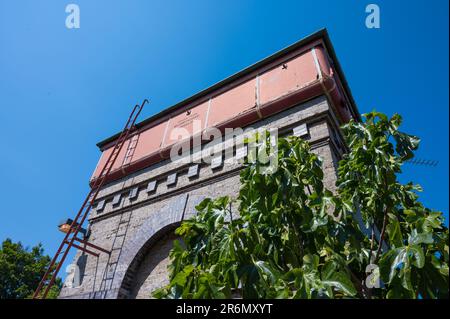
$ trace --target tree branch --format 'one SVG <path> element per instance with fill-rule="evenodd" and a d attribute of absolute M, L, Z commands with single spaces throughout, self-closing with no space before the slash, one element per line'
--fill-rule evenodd
<path fill-rule="evenodd" d="M 351 270 L 347 265 L 346 267 L 348 270 L 349 271 L 354 283 L 359 287 L 357 288 L 362 297 L 366 297 L 370 295 L 369 294 L 365 286 L 361 281 Z"/>
<path fill-rule="evenodd" d="M 379 256 L 381 252 L 383 242 L 386 229 L 387 220 L 388 216 L 387 211 L 388 211 L 387 206 L 384 213 L 382 229 L 381 231 L 379 245 L 374 261 L 375 264 L 378 260 Z"/>

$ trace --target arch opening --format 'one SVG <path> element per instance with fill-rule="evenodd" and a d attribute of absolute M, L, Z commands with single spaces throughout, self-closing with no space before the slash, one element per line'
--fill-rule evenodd
<path fill-rule="evenodd" d="M 128 268 L 123 280 L 118 298 L 123 299 L 147 299 L 152 298 L 152 291 L 165 285 L 169 282 L 169 273 L 167 268 L 170 262 L 169 253 L 173 246 L 173 241 L 181 238 L 176 235 L 174 231 L 181 224 L 177 222 L 168 225 L 161 229 L 150 238 L 140 249 Z"/>

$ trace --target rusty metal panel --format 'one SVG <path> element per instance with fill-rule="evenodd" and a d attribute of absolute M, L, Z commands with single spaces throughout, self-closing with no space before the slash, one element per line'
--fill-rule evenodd
<path fill-rule="evenodd" d="M 302 88 L 318 84 L 319 72 L 326 77 L 332 75 L 330 59 L 323 45 L 319 43 L 315 43 L 298 51 L 303 53 L 294 53 L 278 59 L 264 69 L 254 73 L 254 77 L 244 80 L 239 78 L 233 83 L 219 89 L 218 93 L 212 93 L 200 101 L 193 101 L 188 105 L 182 107 L 183 111 L 177 110 L 171 115 L 167 115 L 166 119 L 156 124 L 149 124 L 148 128 L 141 128 L 133 155 L 128 164 L 136 169 L 142 168 L 139 163 L 154 162 L 163 157 L 160 152 L 165 148 L 185 138 L 196 134 L 208 127 L 213 127 L 232 119 L 239 117 L 244 120 L 238 125 L 243 125 L 253 120 L 246 117 L 255 110 L 260 117 L 278 111 L 272 109 L 268 114 L 265 105 L 275 105 L 274 102 L 286 100 L 295 95 L 290 93 L 301 92 Z M 112 147 L 104 150 L 92 178 L 97 177 L 112 151 Z M 125 146 L 118 157 L 113 169 L 117 171 L 122 164 L 127 151 Z M 336 94 L 336 100 L 342 100 L 338 89 L 330 93 L 333 98 Z M 131 170 L 127 170 L 122 173 L 127 174 Z M 313 95 L 316 91 L 306 93 Z M 256 109 L 257 104 L 261 109 Z M 287 104 L 281 108 L 290 106 Z M 300 97 L 304 99 L 308 97 Z"/>
<path fill-rule="evenodd" d="M 162 122 L 148 129 L 141 132 L 140 134 L 138 143 L 133 157 L 133 161 L 151 154 L 159 150 L 163 139 L 165 129 L 167 122 Z"/>
<path fill-rule="evenodd" d="M 184 139 L 185 138 L 201 132 L 205 126 L 208 108 L 208 101 L 191 108 L 187 108 L 186 111 L 172 117 L 168 126 L 167 133 L 164 145 L 165 146 L 171 145 Z"/>
<path fill-rule="evenodd" d="M 261 104 L 267 103 L 282 97 L 301 88 L 306 86 L 317 79 L 317 74 L 314 63 L 314 60 L 311 52 L 307 51 L 301 55 L 270 70 L 260 76 L 259 86 L 260 90 L 259 95 Z"/>
<path fill-rule="evenodd" d="M 314 49 L 317 57 L 320 68 L 323 74 L 323 75 L 330 76 L 331 74 L 331 67 L 328 56 L 323 47 L 321 46 L 316 46 Z"/>
<path fill-rule="evenodd" d="M 113 150 L 114 146 L 110 147 L 104 151 L 103 151 L 100 159 L 92 178 L 96 178 L 100 176 L 99 175 L 104 166 L 105 166 L 106 162 Z M 127 147 L 123 147 L 120 151 L 116 161 L 115 162 L 112 168 L 113 171 L 121 166 L 127 151 Z M 130 140 L 131 139 L 127 139 L 124 143 L 126 143 L 123 145 L 128 145 Z"/>
<path fill-rule="evenodd" d="M 209 112 L 208 127 L 212 127 L 252 108 L 256 106 L 256 94 L 255 90 L 256 84 L 256 78 L 254 78 L 237 86 L 213 98 L 211 102 L 211 107 Z"/>
<path fill-rule="evenodd" d="M 113 151 L 113 147 L 111 147 L 103 151 L 100 158 L 96 168 L 91 178 L 91 180 L 98 177 L 101 171 L 105 165 L 107 160 L 112 152 Z"/>
<path fill-rule="evenodd" d="M 138 160 L 159 150 L 163 139 L 166 122 L 161 123 L 156 125 L 139 133 L 139 138 L 135 140 L 137 140 L 137 144 L 132 157 L 133 161 Z M 102 152 L 102 154 L 96 169 L 92 177 L 93 178 L 98 177 L 101 171 L 113 149 L 113 145 Z M 127 152 L 127 147 L 123 147 L 117 158 L 117 159 L 113 166 L 112 170 L 119 169 L 122 165 L 125 156 Z M 132 136 L 125 141 L 125 145 L 128 146 L 131 139 L 137 135 Z"/>

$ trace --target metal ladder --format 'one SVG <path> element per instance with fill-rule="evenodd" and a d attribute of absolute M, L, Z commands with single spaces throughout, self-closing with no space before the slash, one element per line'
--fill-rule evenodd
<path fill-rule="evenodd" d="M 129 141 L 127 150 L 122 163 L 122 167 L 129 164 L 131 161 L 138 143 L 139 139 L 139 134 L 136 134 L 132 136 Z"/>
<path fill-rule="evenodd" d="M 132 215 L 132 211 L 121 215 L 113 241 L 111 248 L 111 254 L 109 254 L 107 263 L 103 272 L 102 278 L 99 289 L 93 293 L 93 299 L 105 299 L 107 298 L 106 294 L 112 287 L 118 263 L 128 231 Z M 123 203 L 125 199 L 121 202 Z M 95 290 L 95 284 L 94 287 Z"/>
<path fill-rule="evenodd" d="M 91 208 L 114 165 L 118 156 L 130 134 L 133 131 L 136 120 L 148 100 L 146 98 L 141 105 L 135 105 L 121 133 L 117 139 L 112 151 L 107 160 L 98 177 L 94 182 L 90 190 L 76 216 L 71 224 L 69 231 L 67 232 L 43 277 L 33 295 L 33 299 L 41 298 L 45 299 L 50 289 L 54 283 L 58 273 L 68 254 L 70 248 L 74 247 L 85 252 L 98 257 L 100 254 L 87 248 L 88 247 L 104 253 L 110 254 L 111 252 L 98 246 L 88 242 L 84 239 L 82 239 L 77 236 Z M 76 242 L 82 244 L 82 246 L 75 243 Z"/>

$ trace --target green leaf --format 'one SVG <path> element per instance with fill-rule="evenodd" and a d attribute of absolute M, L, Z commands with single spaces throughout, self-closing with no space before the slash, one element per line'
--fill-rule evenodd
<path fill-rule="evenodd" d="M 317 270 L 319 263 L 319 256 L 311 254 L 308 254 L 303 257 L 303 261 L 305 269 L 312 270 Z"/>
<path fill-rule="evenodd" d="M 390 243 L 391 245 L 395 247 L 399 247 L 403 246 L 403 239 L 401 231 L 400 224 L 397 219 L 393 219 L 388 225 L 387 224 L 386 231 L 389 237 Z"/>
<path fill-rule="evenodd" d="M 379 262 L 380 268 L 380 275 L 382 279 L 386 282 L 391 283 L 395 276 L 398 269 L 404 266 L 408 259 L 406 250 L 405 246 L 401 248 L 397 248 L 389 251 L 387 253 L 383 254 Z"/>
<path fill-rule="evenodd" d="M 425 262 L 425 257 L 422 248 L 418 245 L 410 245 L 408 248 L 408 252 L 410 252 L 412 253 L 414 258 L 414 262 L 413 263 L 416 267 L 421 268 L 424 266 Z"/>
<path fill-rule="evenodd" d="M 416 245 L 424 243 L 425 244 L 432 244 L 433 242 L 433 238 L 432 233 L 418 233 L 417 229 L 413 229 L 408 239 L 408 243 L 411 245 Z"/>
<path fill-rule="evenodd" d="M 339 271 L 337 271 L 332 274 L 327 280 L 323 280 L 323 284 L 325 285 L 329 285 L 334 287 L 338 290 L 349 296 L 355 296 L 357 292 L 351 280 L 348 276 L 348 275 L 343 272 Z"/>
<path fill-rule="evenodd" d="M 228 197 L 204 200 L 197 206 L 198 214 L 186 221 L 176 230 L 184 245 L 176 243 L 171 251 L 170 284 L 154 293 L 160 298 L 232 298 L 232 292 L 238 292 L 242 298 L 348 298 L 365 295 L 355 289 L 353 282 L 364 280 L 364 271 L 367 267 L 369 252 L 377 252 L 378 244 L 371 241 L 371 230 L 373 225 L 380 229 L 385 213 L 389 216 L 384 239 L 389 249 L 380 255 L 377 269 L 384 285 L 372 291 L 375 298 L 438 298 L 448 296 L 448 232 L 441 213 L 429 210 L 420 203 L 417 193 L 421 189 L 412 183 L 401 184 L 398 175 L 405 160 L 412 158 L 419 143 L 419 138 L 399 131 L 401 117 L 397 114 L 390 118 L 381 113 L 370 112 L 364 122 L 351 121 L 342 128 L 348 151 L 339 162 L 337 181 L 338 187 L 333 193 L 324 187 L 322 163 L 316 154 L 312 153 L 308 142 L 296 137 L 279 138 L 277 154 L 278 168 L 268 174 L 260 162 L 248 160 L 240 174 L 241 187 L 235 203 Z M 229 218 L 231 206 L 233 210 L 233 218 Z M 256 141 L 258 135 L 247 139 Z M 259 136 L 269 138 L 263 133 Z"/>
<path fill-rule="evenodd" d="M 339 263 L 334 260 L 330 260 L 326 262 L 322 269 L 322 284 L 327 285 L 337 288 L 336 289 L 349 296 L 355 296 L 357 292 L 351 280 L 347 274 L 343 271 L 339 269 Z"/>
<path fill-rule="evenodd" d="M 190 274 L 193 271 L 194 267 L 193 265 L 186 265 L 188 266 L 184 267 L 182 271 L 178 272 L 172 281 L 172 282 L 174 285 L 178 285 L 181 287 L 185 286 L 187 279 L 187 278 Z"/>
<path fill-rule="evenodd" d="M 272 284 L 274 284 L 277 280 L 279 276 L 279 275 L 278 271 L 277 271 L 267 263 L 263 261 L 258 261 L 254 263 L 256 267 L 261 276 L 268 279 L 271 283 Z"/>

